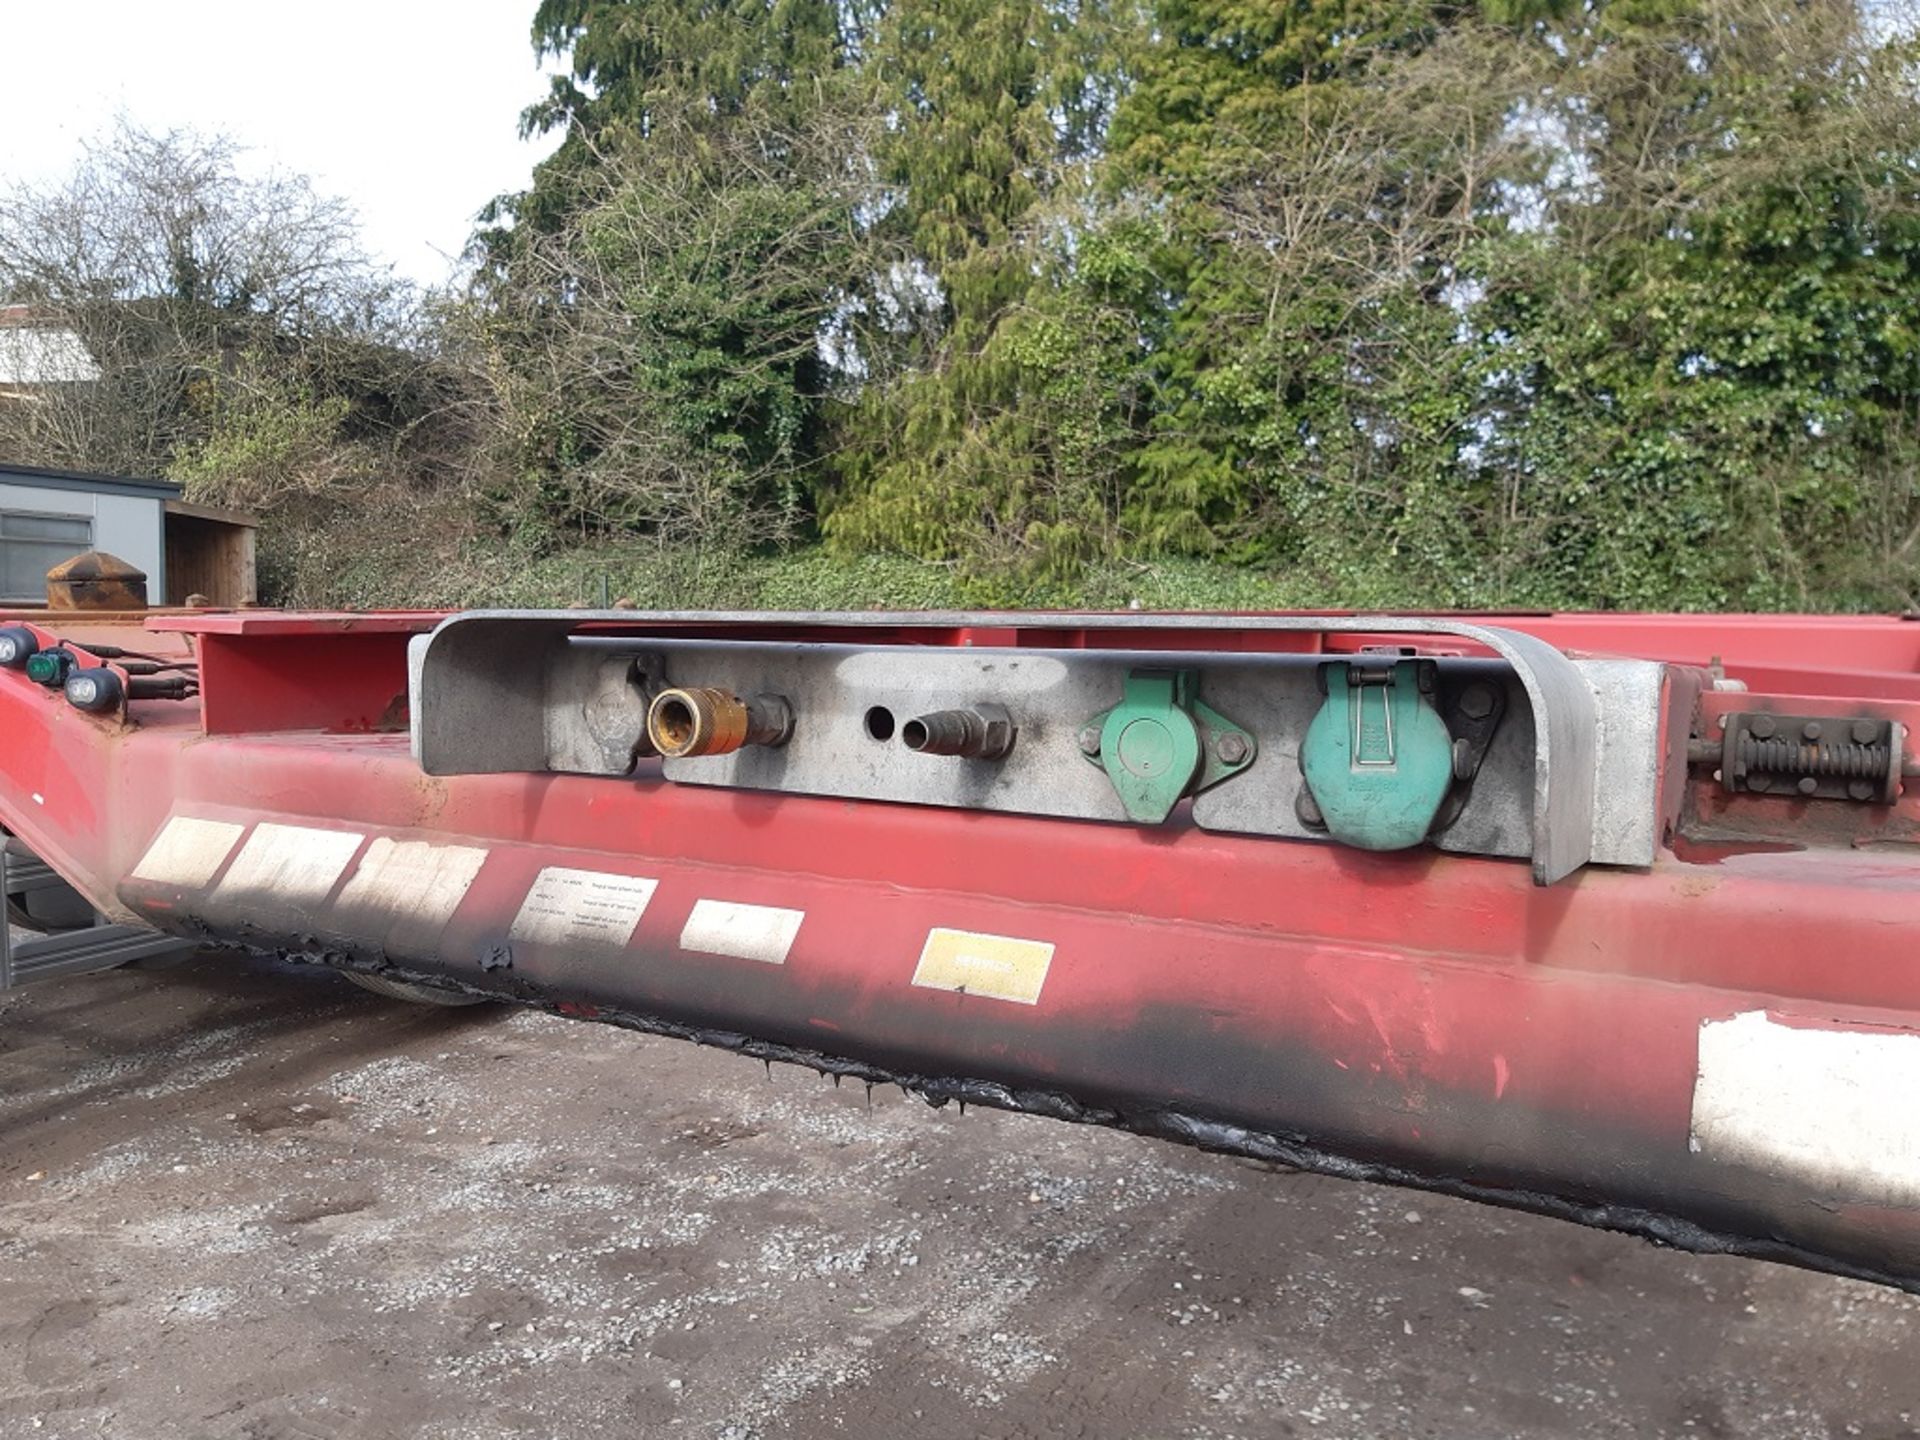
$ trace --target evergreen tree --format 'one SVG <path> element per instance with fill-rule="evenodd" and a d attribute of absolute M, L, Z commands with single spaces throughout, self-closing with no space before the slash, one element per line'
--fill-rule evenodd
<path fill-rule="evenodd" d="M 919 324 L 869 325 L 872 374 L 851 414 L 827 531 L 844 546 L 888 548 L 965 564 L 991 597 L 997 575 L 1057 574 L 1103 546 L 1111 509 L 1105 485 L 1123 461 L 1139 400 L 1126 361 L 1128 312 L 1108 305 L 1099 263 L 1081 265 L 1090 173 L 1119 81 L 1112 30 L 1134 21 L 1134 12 L 1054 0 L 895 0 L 880 29 L 873 64 L 897 107 L 897 126 L 880 148 L 881 174 L 894 190 L 886 225 L 902 237 L 918 267 L 894 277 L 894 292 L 874 298 L 882 320 L 915 312 L 915 301 L 938 296 Z"/>

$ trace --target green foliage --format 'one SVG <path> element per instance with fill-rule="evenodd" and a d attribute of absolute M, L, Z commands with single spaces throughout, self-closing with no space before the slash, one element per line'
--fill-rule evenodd
<path fill-rule="evenodd" d="M 290 378 L 256 352 L 237 359 L 236 368 L 246 374 L 238 384 L 232 376 L 202 377 L 188 384 L 189 402 L 199 415 L 195 437 L 177 448 L 167 475 L 182 484 L 189 499 L 246 508 L 264 508 L 291 496 L 335 492 L 365 475 L 366 457 L 355 457 L 343 434 L 353 406 L 345 395 L 318 393 L 311 384 Z"/>
<path fill-rule="evenodd" d="M 1259 159 L 1286 134 L 1299 99 L 1367 68 L 1381 51 L 1413 47 L 1432 35 L 1448 7 L 1424 0 L 1312 0 L 1280 6 L 1260 0 L 1156 0 L 1153 27 L 1134 44 L 1133 63 L 1137 78 L 1116 116 L 1113 137 L 1114 167 L 1129 179 L 1154 178 L 1177 190 L 1197 186 Z"/>
<path fill-rule="evenodd" d="M 818 77 L 838 65 L 851 34 L 842 34 L 843 25 L 859 27 L 861 7 L 822 0 L 671 0 L 540 0 L 531 29 L 539 53 L 567 57 L 570 73 L 554 77 L 549 98 L 526 111 L 522 127 L 533 132 L 569 125 L 593 137 L 619 127 L 645 134 L 663 107 L 677 112 L 690 99 L 712 115 L 726 115 L 781 94 L 796 94 L 799 104 Z"/>
<path fill-rule="evenodd" d="M 562 603 L 625 595 L 643 605 L 825 606 L 965 604 L 1741 607 L 1914 605 L 1920 586 L 1920 135 L 1912 43 L 1870 37 L 1853 0 L 1611 0 L 1578 8 L 1557 0 L 895 0 L 866 7 L 801 0 L 540 0 L 535 42 L 571 64 L 527 125 L 567 130 L 561 150 L 480 238 L 480 272 L 448 331 L 450 364 L 478 379 L 493 530 L 449 524 L 430 577 L 392 578 L 385 543 L 342 511 L 308 534 L 283 581 L 299 597 Z M 333 494 L 354 485 L 367 395 L 298 370 L 194 404 L 207 429 L 177 473 L 284 478 L 343 461 Z"/>
<path fill-rule="evenodd" d="M 944 369 L 919 372 L 865 394 L 851 424 L 856 441 L 842 457 L 840 472 L 848 499 L 828 514 L 828 533 L 843 550 L 893 549 L 931 560 L 957 563 L 981 600 L 1003 601 L 1036 578 L 1063 579 L 1108 549 L 1116 505 L 1115 476 L 1124 472 L 1144 407 L 1143 377 L 1128 310 L 1103 302 L 1094 286 L 1072 281 L 1001 317 L 977 353 L 950 356 Z"/>
<path fill-rule="evenodd" d="M 845 293 L 865 272 L 872 246 L 854 219 L 863 190 L 846 168 L 845 154 L 866 144 L 871 108 L 851 90 L 838 106 L 819 105 L 803 124 L 789 126 L 750 103 L 721 128 L 662 109 L 648 135 L 598 157 L 593 177 L 562 224 L 545 234 L 526 230 L 481 279 L 465 314 L 471 346 L 493 377 L 498 401 L 493 434 L 501 474 L 493 495 L 508 525 L 563 534 L 619 530 L 671 535 L 727 534 L 739 545 L 780 537 L 803 516 L 806 472 L 822 447 L 821 414 L 831 381 L 818 341 Z"/>
<path fill-rule="evenodd" d="M 870 375 L 843 421 L 847 434 L 827 500 L 826 533 L 844 550 L 895 549 L 927 559 L 960 562 L 980 599 L 1001 599 L 1032 577 L 1060 577 L 1109 547 L 1114 493 L 1142 411 L 1135 311 L 1111 299 L 1126 264 L 1108 238 L 1083 246 L 1090 190 L 1085 163 L 1099 145 L 1119 76 L 1112 31 L 1138 18 L 1130 9 L 1093 3 L 1068 7 L 1037 0 L 895 0 L 881 27 L 873 65 L 899 103 L 897 122 L 878 150 L 880 174 L 893 189 L 882 229 L 897 232 L 921 268 L 890 276 L 894 291 L 874 297 L 871 309 L 912 316 L 917 301 L 938 295 L 916 324 L 866 328 Z"/>
<path fill-rule="evenodd" d="M 977 591 L 951 566 L 885 554 L 845 555 L 817 545 L 764 554 L 613 538 L 546 550 L 473 529 L 462 506 L 382 499 L 381 515 L 338 511 L 323 520 L 270 528 L 263 538 L 262 593 L 269 603 L 325 608 L 600 606 L 603 598 L 649 610 L 697 608 L 797 610 L 952 609 L 975 603 Z M 1031 579 L 1005 592 L 1009 606 L 1163 610 L 1295 608 L 1327 602 L 1293 577 L 1207 561 L 1171 560 L 1150 566 L 1108 561 L 1090 563 L 1069 582 Z"/>
<path fill-rule="evenodd" d="M 1137 554 L 1178 550 L 1287 565 L 1330 593 L 1389 605 L 1415 594 L 1443 603 L 1701 607 L 1911 603 L 1916 578 L 1913 419 L 1920 406 L 1911 341 L 1919 139 L 1903 47 L 1873 47 L 1850 5 L 1821 2 L 1784 11 L 1739 0 L 1601 9 L 1598 21 L 1512 33 L 1455 14 L 1365 11 L 1344 30 L 1337 68 L 1309 66 L 1313 47 L 1292 33 L 1313 12 L 1290 8 L 1259 36 L 1229 8 L 1179 3 L 1181 24 L 1155 36 L 1116 123 L 1110 182 L 1157 194 L 1173 236 L 1164 341 L 1153 352 L 1155 407 L 1128 486 L 1122 528 Z"/>
<path fill-rule="evenodd" d="M 746 111 L 777 125 L 804 125 L 860 35 L 864 12 L 854 0 L 540 0 L 531 28 L 536 52 L 568 59 L 568 72 L 551 77 L 549 94 L 522 113 L 522 134 L 564 131 L 559 150 L 538 168 L 530 191 L 496 200 L 486 215 L 492 225 L 479 236 L 482 252 L 498 263 L 513 252 L 517 232 L 549 233 L 565 227 L 577 207 L 594 199 L 597 172 L 604 157 L 648 140 L 662 122 L 722 129 Z"/>
<path fill-rule="evenodd" d="M 1603 199 L 1567 196 L 1553 207 L 1553 233 L 1513 238 L 1482 251 L 1490 297 L 1480 317 L 1488 383 L 1524 421 L 1503 426 L 1487 457 L 1510 491 L 1519 543 L 1507 573 L 1488 574 L 1485 589 L 1563 603 L 1692 608 L 1911 604 L 1916 580 L 1915 420 L 1920 378 L 1911 320 L 1920 272 L 1920 212 L 1913 175 L 1920 135 L 1900 53 L 1866 46 L 1850 9 L 1816 5 L 1760 16 L 1737 6 L 1631 18 L 1630 30 L 1591 37 L 1564 62 L 1562 83 L 1579 81 L 1590 113 L 1609 117 L 1591 152 Z"/>

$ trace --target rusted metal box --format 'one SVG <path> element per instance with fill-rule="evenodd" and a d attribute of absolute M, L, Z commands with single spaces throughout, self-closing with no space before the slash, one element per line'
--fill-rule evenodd
<path fill-rule="evenodd" d="M 115 556 L 98 550 L 85 552 L 55 566 L 47 572 L 46 593 L 48 607 L 54 610 L 123 611 L 145 610 L 148 605 L 146 572 Z"/>

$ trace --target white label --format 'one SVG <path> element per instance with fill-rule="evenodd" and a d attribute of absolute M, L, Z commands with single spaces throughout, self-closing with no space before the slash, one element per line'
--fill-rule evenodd
<path fill-rule="evenodd" d="M 243 824 L 181 816 L 171 817 L 132 872 L 131 878 L 188 889 L 204 889 L 211 881 L 245 830 Z"/>
<path fill-rule="evenodd" d="M 549 866 L 540 872 L 511 926 L 510 938 L 544 944 L 622 948 L 628 943 L 658 884 L 653 879 Z"/>
<path fill-rule="evenodd" d="M 1800 1028 L 1773 1022 L 1763 1010 L 1701 1024 L 1698 1069 L 1692 1109 L 1692 1149 L 1711 1158 L 1801 1180 L 1817 1198 L 1910 1207 L 1920 1205 L 1920 1116 L 1913 1099 L 1920 1091 L 1920 1034 L 1889 1030 Z"/>
<path fill-rule="evenodd" d="M 783 965 L 805 915 L 803 911 L 703 899 L 697 901 L 680 937 L 681 948 L 691 952 L 729 956 Z"/>
<path fill-rule="evenodd" d="M 335 922 L 357 937 L 380 941 L 387 949 L 419 954 L 429 951 L 469 889 L 488 853 L 487 849 L 455 845 L 435 845 L 420 841 L 397 841 L 385 836 L 374 838 L 334 908 Z"/>
<path fill-rule="evenodd" d="M 364 839 L 361 833 L 263 823 L 257 825 L 213 894 L 216 901 L 260 903 L 264 901 L 310 909 L 324 900 Z"/>

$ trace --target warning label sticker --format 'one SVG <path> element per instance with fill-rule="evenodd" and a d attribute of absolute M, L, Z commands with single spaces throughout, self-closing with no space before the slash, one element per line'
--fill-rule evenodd
<path fill-rule="evenodd" d="M 915 986 L 944 990 L 1031 1005 L 1037 1003 L 1056 948 L 1051 943 L 941 928 L 930 931 L 911 982 Z"/>
<path fill-rule="evenodd" d="M 512 939 L 541 944 L 617 949 L 627 946 L 658 885 L 655 879 L 549 866 L 540 872 L 514 920 L 510 933 Z"/>

